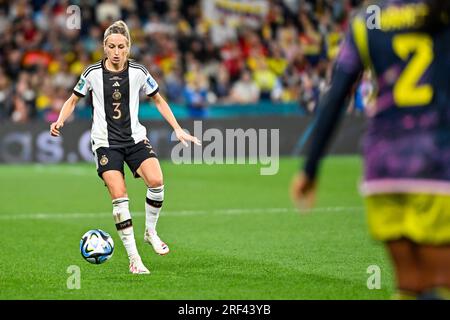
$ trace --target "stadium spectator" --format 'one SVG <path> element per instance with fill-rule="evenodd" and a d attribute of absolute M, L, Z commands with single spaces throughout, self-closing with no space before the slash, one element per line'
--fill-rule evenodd
<path fill-rule="evenodd" d="M 104 26 L 111 21 L 115 21 L 121 18 L 121 9 L 120 5 L 116 2 L 112 0 L 104 0 L 106 1 L 102 2 L 96 6 L 96 20 L 100 25 Z"/>
<path fill-rule="evenodd" d="M 252 79 L 250 71 L 244 70 L 242 74 L 240 79 L 236 82 L 234 84 L 231 90 L 230 96 L 228 101 L 231 103 L 242 104 L 248 104 L 257 103 L 259 99 L 260 93 L 260 89 Z"/>
<path fill-rule="evenodd" d="M 226 69 L 222 64 L 218 69 L 217 75 L 214 77 L 212 77 L 212 91 L 214 98 L 215 101 L 221 103 L 226 101 L 230 93 L 230 78 L 228 73 Z"/>
<path fill-rule="evenodd" d="M 315 79 L 308 74 L 306 72 L 301 78 L 301 82 L 299 95 L 300 103 L 309 113 L 315 112 L 318 100 L 320 93 L 319 87 L 315 85 Z"/>
<path fill-rule="evenodd" d="M 15 88 L 15 91 L 13 95 L 13 108 L 11 118 L 13 122 L 22 123 L 26 122 L 34 115 L 35 111 L 35 92 L 31 89 L 30 82 L 30 75 L 26 72 L 22 72 L 19 74 L 19 78 Z"/>
<path fill-rule="evenodd" d="M 207 83 L 205 77 L 201 75 L 187 79 L 184 91 L 184 95 L 189 114 L 193 118 L 202 118 L 206 117 L 207 113 L 207 109 L 208 103 L 207 99 L 208 95 Z"/>
<path fill-rule="evenodd" d="M 266 61 L 262 59 L 256 60 L 256 65 L 253 74 L 253 78 L 260 91 L 260 100 L 270 101 L 272 98 L 272 94 L 277 85 L 278 79 L 276 75 L 268 66 Z"/>
<path fill-rule="evenodd" d="M 175 64 L 169 72 L 167 72 L 165 77 L 166 93 L 168 100 L 177 103 L 183 103 L 183 92 L 184 86 L 183 75 L 182 70 L 179 64 Z"/>
<path fill-rule="evenodd" d="M 6 119 L 12 111 L 12 91 L 13 91 L 11 82 L 2 69 L 0 69 L 0 119 Z"/>
<path fill-rule="evenodd" d="M 220 56 L 223 64 L 227 69 L 231 79 L 236 80 L 239 76 L 241 71 L 244 67 L 244 58 L 240 47 L 238 41 L 229 41 L 223 45 L 220 49 Z"/>
<path fill-rule="evenodd" d="M 226 21 L 225 17 L 220 17 L 217 23 L 213 25 L 210 29 L 210 34 L 212 41 L 215 46 L 220 47 L 222 46 L 229 41 L 233 41 L 237 40 L 237 31 L 235 27 L 231 27 Z"/>
<path fill-rule="evenodd" d="M 267 58 L 267 62 L 269 69 L 273 71 L 276 75 L 278 77 L 283 76 L 288 66 L 288 62 L 286 58 L 284 57 L 283 56 L 281 48 L 279 47 L 274 43 L 272 43 L 271 50 L 269 55 Z"/>

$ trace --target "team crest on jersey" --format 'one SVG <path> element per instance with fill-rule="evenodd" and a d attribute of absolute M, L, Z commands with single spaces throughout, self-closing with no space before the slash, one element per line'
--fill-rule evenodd
<path fill-rule="evenodd" d="M 79 82 L 77 84 L 77 90 L 80 91 L 81 91 L 85 84 L 85 80 L 81 78 L 80 78 Z"/>
<path fill-rule="evenodd" d="M 120 100 L 121 98 L 121 94 L 119 90 L 117 89 L 116 89 L 113 94 L 112 96 L 114 100 Z"/>
<path fill-rule="evenodd" d="M 99 163 L 103 166 L 107 165 L 109 161 L 107 157 L 105 156 L 107 155 L 102 155 L 102 156 L 99 162 L 101 162 Z"/>

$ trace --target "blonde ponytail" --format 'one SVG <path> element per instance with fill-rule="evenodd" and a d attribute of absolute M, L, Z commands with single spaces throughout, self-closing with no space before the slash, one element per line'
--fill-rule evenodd
<path fill-rule="evenodd" d="M 103 43 L 105 47 L 107 39 L 110 35 L 115 34 L 120 34 L 122 35 L 126 38 L 128 43 L 128 47 L 131 48 L 131 39 L 130 35 L 129 30 L 125 22 L 121 20 L 115 21 L 112 25 L 107 28 L 104 34 L 104 41 Z"/>

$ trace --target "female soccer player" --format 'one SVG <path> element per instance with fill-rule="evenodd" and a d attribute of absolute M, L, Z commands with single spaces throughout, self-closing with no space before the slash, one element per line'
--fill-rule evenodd
<path fill-rule="evenodd" d="M 152 98 L 158 110 L 174 130 L 177 138 L 186 146 L 188 141 L 201 145 L 198 139 L 184 132 L 176 120 L 168 104 L 158 92 L 158 85 L 145 67 L 128 59 L 130 53 L 131 41 L 127 25 L 122 21 L 117 21 L 105 30 L 103 43 L 105 56 L 103 60 L 88 67 L 81 76 L 70 98 L 64 103 L 58 119 L 50 127 L 50 134 L 58 137 L 65 121 L 73 112 L 77 102 L 89 92 L 92 98 L 93 110 L 93 121 L 91 133 L 91 144 L 95 157 L 98 175 L 104 180 L 112 200 L 114 218 L 118 232 L 129 257 L 129 271 L 134 274 L 146 274 L 150 273 L 143 263 L 136 247 L 131 216 L 129 209 L 129 202 L 124 177 L 124 163 L 125 161 L 136 178 L 142 177 L 148 188 L 145 202 L 146 222 L 144 240 L 151 244 L 156 253 L 163 255 L 169 253 L 169 248 L 158 236 L 156 226 L 164 198 L 163 175 L 155 153 L 147 138 L 146 128 L 139 123 L 138 117 L 140 89 L 144 90 L 146 95 Z"/>
<path fill-rule="evenodd" d="M 368 224 L 373 237 L 384 242 L 392 258 L 397 280 L 397 299 L 410 298 L 439 299 L 450 298 L 450 87 L 450 0 L 383 1 L 378 28 L 368 27 L 374 20 L 369 13 L 357 16 L 353 21 L 337 60 L 330 90 L 319 105 L 320 112 L 314 136 L 303 171 L 294 178 L 291 190 L 294 201 L 298 204 L 310 206 L 316 191 L 316 176 L 320 160 L 345 105 L 344 101 L 354 83 L 364 68 L 371 68 L 377 78 L 378 92 L 374 116 L 370 118 L 364 141 L 364 181 L 361 188 L 366 200 Z"/>

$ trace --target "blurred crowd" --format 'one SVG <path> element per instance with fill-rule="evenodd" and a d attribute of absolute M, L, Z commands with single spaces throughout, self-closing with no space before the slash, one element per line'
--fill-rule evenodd
<path fill-rule="evenodd" d="M 146 66 L 160 86 L 160 91 L 169 103 L 185 105 L 193 116 L 203 116 L 210 105 L 219 104 L 253 104 L 261 101 L 284 102 L 295 102 L 310 112 L 314 111 L 318 98 L 325 88 L 331 69 L 331 61 L 336 55 L 353 10 L 362 1 L 352 0 L 267 0 L 268 12 L 254 25 L 227 20 L 227 11 L 216 19 L 211 19 L 203 8 L 201 0 L 103 1 L 92 0 L 78 1 L 35 1 L 17 0 L 12 2 L 0 0 L 0 119 L 9 119 L 15 122 L 25 122 L 33 118 L 42 118 L 49 122 L 55 120 L 64 102 L 69 96 L 80 75 L 88 65 L 103 58 L 103 32 L 114 21 L 123 19 L 129 27 L 132 39 L 131 58 Z M 355 96 L 354 109 L 360 108 L 359 101 L 363 104 L 364 92 L 371 81 L 366 81 Z M 79 105 L 90 106 L 86 97 Z M 78 24 L 79 28 L 69 28 L 67 23 Z M 80 21 L 73 20 L 79 10 Z M 358 92 L 363 94 L 358 100 Z"/>

